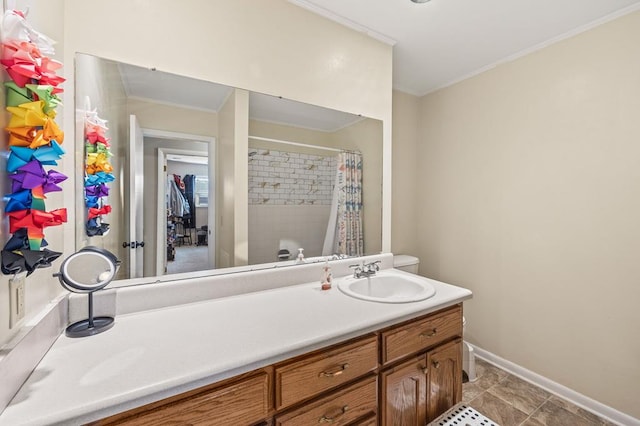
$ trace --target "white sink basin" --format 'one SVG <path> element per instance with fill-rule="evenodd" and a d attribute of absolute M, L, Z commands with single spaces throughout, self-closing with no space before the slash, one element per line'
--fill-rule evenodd
<path fill-rule="evenodd" d="M 435 289 L 429 280 L 420 276 L 401 272 L 392 269 L 388 269 L 377 272 L 374 276 L 360 278 L 346 277 L 339 280 L 338 287 L 342 292 L 349 296 L 363 300 L 387 303 L 404 303 L 420 301 L 432 297 L 435 293 Z"/>

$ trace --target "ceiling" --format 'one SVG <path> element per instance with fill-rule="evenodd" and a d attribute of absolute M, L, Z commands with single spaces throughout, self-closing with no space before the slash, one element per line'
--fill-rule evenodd
<path fill-rule="evenodd" d="M 433 0 L 419 5 L 408 0 L 288 0 L 293 3 L 394 45 L 393 56 L 393 88 L 412 94 L 421 96 L 486 70 L 503 61 L 507 61 L 553 42 L 625 14 L 640 9 L 640 0 Z"/>
<path fill-rule="evenodd" d="M 185 107 L 198 110 L 217 112 L 223 106 L 231 92 L 232 88 L 224 85 L 126 64 L 119 63 L 118 67 L 125 91 L 129 98 L 145 100 L 170 105 Z M 359 116 L 286 99 L 254 92 L 250 92 L 249 105 L 249 115 L 251 119 L 327 132 L 333 132 L 361 120 Z"/>

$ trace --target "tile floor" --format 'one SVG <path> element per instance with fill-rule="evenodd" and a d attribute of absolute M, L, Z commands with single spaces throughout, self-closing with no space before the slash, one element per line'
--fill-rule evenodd
<path fill-rule="evenodd" d="M 502 426 L 612 426 L 613 424 L 585 410 L 555 396 L 484 361 L 476 358 L 476 367 L 477 381 L 463 384 L 463 402 Z"/>

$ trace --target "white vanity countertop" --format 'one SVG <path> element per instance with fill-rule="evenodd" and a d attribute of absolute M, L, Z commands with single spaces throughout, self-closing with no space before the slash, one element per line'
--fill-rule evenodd
<path fill-rule="evenodd" d="M 364 301 L 347 296 L 334 285 L 331 290 L 322 291 L 318 283 L 305 284 L 126 315 L 118 316 L 114 327 L 104 333 L 85 338 L 72 339 L 62 335 L 54 344 L 0 417 L 0 425 L 82 424 L 221 380 L 427 313 L 471 298 L 471 291 L 432 280 L 436 290 L 435 296 L 421 302 L 393 304 Z"/>

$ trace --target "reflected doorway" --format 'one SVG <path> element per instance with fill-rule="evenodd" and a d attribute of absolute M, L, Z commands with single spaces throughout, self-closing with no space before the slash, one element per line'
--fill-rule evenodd
<path fill-rule="evenodd" d="M 166 186 L 165 190 L 166 208 L 166 261 L 165 268 L 166 274 L 170 274 L 197 271 L 209 263 L 208 258 L 209 251 L 207 238 L 209 210 L 208 196 L 209 192 L 208 183 L 208 156 L 167 153 L 165 157 L 165 177 Z"/>
<path fill-rule="evenodd" d="M 148 276 L 157 276 L 175 273 L 197 271 L 215 268 L 215 228 L 208 225 L 215 222 L 216 209 L 215 204 L 215 138 L 155 130 L 143 129 L 145 136 L 145 156 L 155 158 L 155 186 L 146 185 L 154 195 L 154 200 L 148 199 L 148 206 L 156 205 L 150 213 L 154 218 L 156 235 L 153 256 L 154 269 Z M 175 181 L 175 176 L 179 177 L 182 184 L 188 178 L 191 203 L 185 211 L 175 211 L 175 204 L 170 206 L 171 187 L 168 182 Z M 185 199 L 187 188 L 183 185 L 182 189 Z M 178 183 L 173 188 L 182 186 Z"/>

